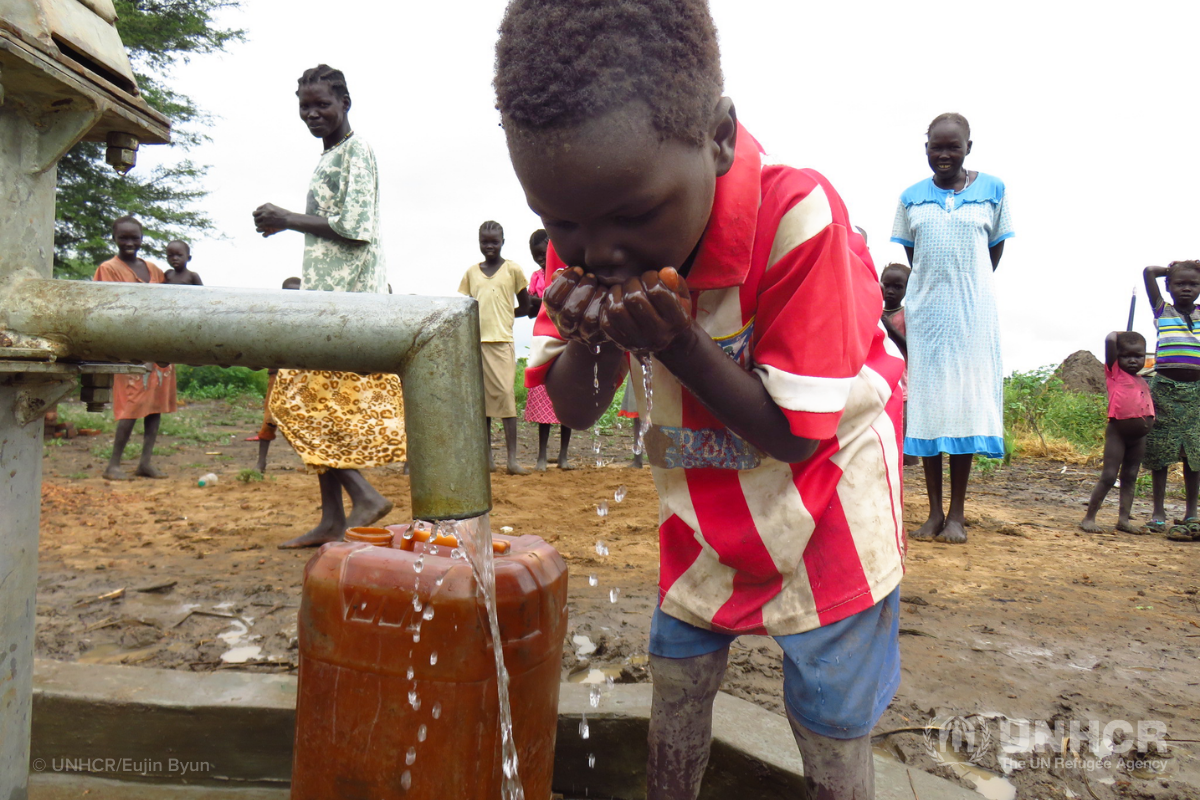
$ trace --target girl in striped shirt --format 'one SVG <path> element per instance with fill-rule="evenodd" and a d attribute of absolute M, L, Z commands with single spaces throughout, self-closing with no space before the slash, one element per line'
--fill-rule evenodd
<path fill-rule="evenodd" d="M 1195 304 L 1200 292 L 1200 261 L 1175 261 L 1167 267 L 1149 266 L 1144 269 L 1144 279 L 1148 297 L 1152 306 L 1157 329 L 1156 374 L 1150 383 L 1156 417 L 1147 441 L 1143 465 L 1152 472 L 1154 510 L 1146 532 L 1167 531 L 1168 538 L 1178 541 L 1200 541 L 1200 519 L 1197 515 L 1197 497 L 1200 486 L 1200 335 L 1200 313 Z M 1186 503 L 1184 520 L 1168 529 L 1164 504 L 1168 469 L 1182 458 L 1183 462 Z M 1157 280 L 1166 277 L 1166 288 L 1173 302 L 1165 303 L 1159 290 Z"/>

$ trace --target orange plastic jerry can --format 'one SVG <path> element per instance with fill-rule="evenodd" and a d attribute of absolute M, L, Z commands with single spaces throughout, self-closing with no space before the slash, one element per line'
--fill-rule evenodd
<path fill-rule="evenodd" d="M 306 566 L 299 622 L 299 682 L 291 798 L 295 800 L 389 800 L 393 798 L 498 800 L 502 791 L 501 744 L 496 669 L 488 620 L 471 567 L 461 553 L 441 540 L 402 538 L 396 525 L 394 541 L 381 528 L 348 533 L 348 541 L 324 545 Z M 505 664 L 510 677 L 510 700 L 520 779 L 527 800 L 548 800 L 551 794 L 562 648 L 567 628 L 567 567 L 557 552 L 537 536 L 496 536 L 495 564 L 497 609 Z"/>

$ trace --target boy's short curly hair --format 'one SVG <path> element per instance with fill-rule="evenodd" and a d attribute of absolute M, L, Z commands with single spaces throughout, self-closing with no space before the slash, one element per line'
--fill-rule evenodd
<path fill-rule="evenodd" d="M 653 127 L 663 136 L 698 145 L 706 140 L 713 110 L 723 88 L 717 35 L 706 0 L 511 0 L 501 24 L 496 49 L 496 103 L 507 124 L 536 133 L 572 127 L 637 99 L 649 105 Z"/>
<path fill-rule="evenodd" d="M 1115 340 L 1118 347 L 1132 347 L 1141 349 L 1144 353 L 1147 344 L 1143 335 L 1135 331 L 1121 331 L 1116 334 Z"/>

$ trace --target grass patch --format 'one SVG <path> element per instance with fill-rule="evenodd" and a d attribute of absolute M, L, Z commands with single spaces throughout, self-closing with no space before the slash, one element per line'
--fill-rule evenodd
<path fill-rule="evenodd" d="M 246 484 L 253 482 L 260 482 L 264 480 L 263 474 L 256 469 L 251 468 L 240 470 L 235 479 Z"/>
<path fill-rule="evenodd" d="M 266 394 L 268 379 L 267 370 L 253 370 L 243 367 L 233 367 L 225 368 L 214 366 L 193 367 L 185 365 L 176 365 L 177 389 L 180 396 L 196 400 L 221 399 L 250 395 L 261 399 Z"/>
<path fill-rule="evenodd" d="M 1054 365 L 1026 372 L 1014 372 L 1004 381 L 1004 410 L 1007 441 L 1011 441 L 1014 453 L 1026 457 L 1047 458 L 1075 463 L 1084 463 L 1102 457 L 1105 429 L 1107 422 L 1107 399 L 1105 395 L 1066 391 Z"/>

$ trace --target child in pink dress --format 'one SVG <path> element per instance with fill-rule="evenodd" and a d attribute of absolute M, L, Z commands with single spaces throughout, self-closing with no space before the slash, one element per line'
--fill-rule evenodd
<path fill-rule="evenodd" d="M 1117 530 L 1129 533 L 1139 532 L 1130 524 L 1130 515 L 1137 477 L 1146 446 L 1146 438 L 1154 423 L 1154 409 L 1149 386 L 1137 373 L 1145 366 L 1146 342 L 1142 335 L 1133 331 L 1113 332 L 1105 338 L 1105 367 L 1109 404 L 1102 472 L 1090 498 L 1086 514 L 1079 527 L 1086 532 L 1097 533 L 1102 531 L 1095 521 L 1098 509 L 1120 475 L 1120 488 Z"/>
<path fill-rule="evenodd" d="M 560 424 L 560 448 L 557 463 L 560 470 L 573 469 L 568 460 L 568 449 L 572 430 L 559 422 L 555 414 L 545 386 L 539 385 L 528 389 L 524 418 L 526 422 L 537 423 L 539 427 L 537 471 L 547 470 L 547 451 L 551 425 Z M 547 274 L 547 249 L 549 238 L 545 229 L 538 229 L 530 237 L 531 255 L 539 267 L 531 276 L 528 289 L 531 307 L 529 316 L 536 319 L 541 307 L 542 296 L 552 277 Z"/>

